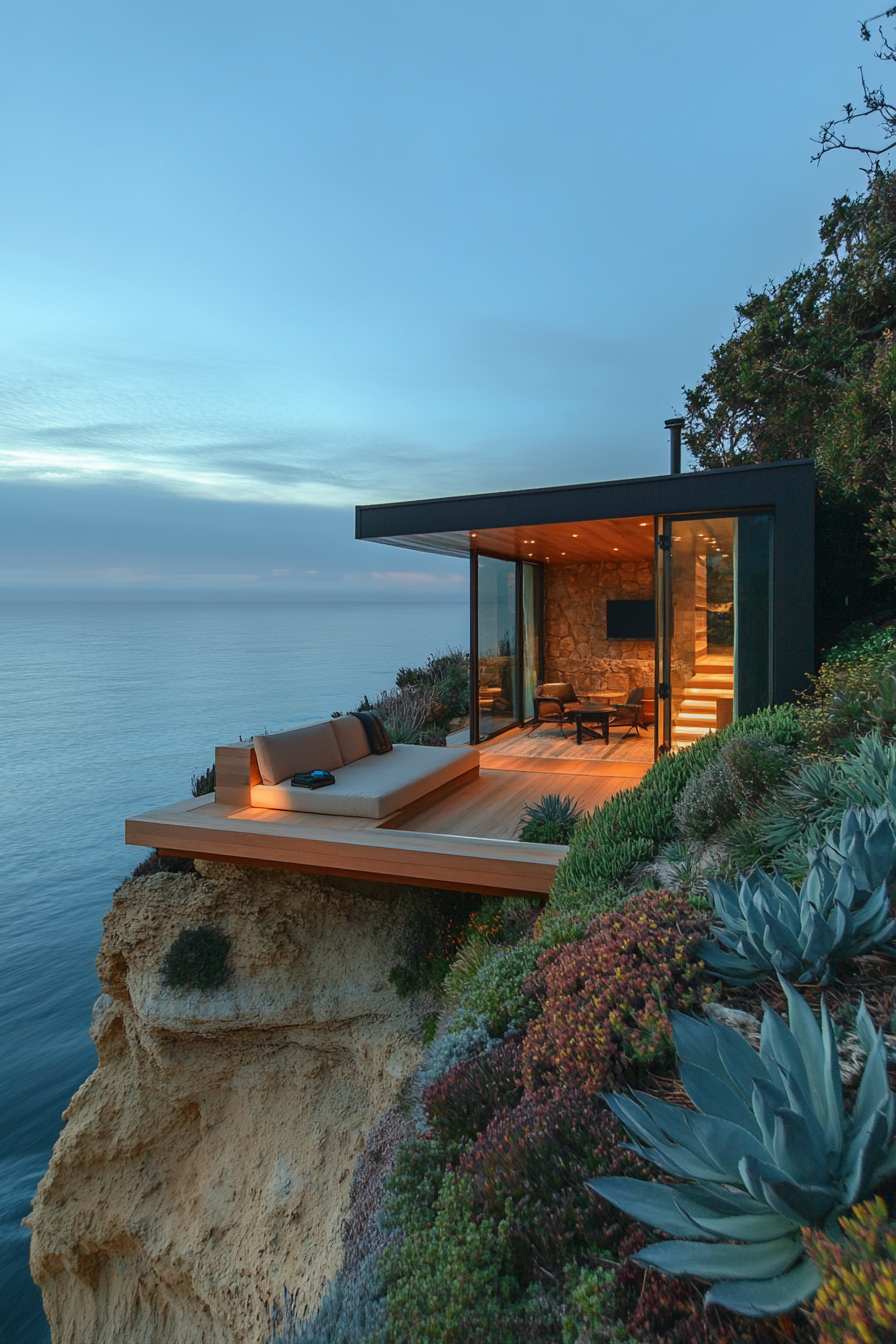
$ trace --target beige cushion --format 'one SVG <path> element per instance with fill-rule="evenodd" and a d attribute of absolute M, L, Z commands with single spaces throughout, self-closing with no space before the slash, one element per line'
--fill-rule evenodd
<path fill-rule="evenodd" d="M 273 785 L 291 778 L 294 773 L 317 769 L 332 771 L 343 768 L 343 760 L 336 737 L 329 721 L 280 733 L 254 737 L 254 747 L 262 780 L 265 785 Z"/>
<path fill-rule="evenodd" d="M 389 754 L 364 756 L 337 772 L 335 784 L 315 791 L 292 788 L 288 781 L 274 786 L 256 785 L 251 790 L 251 806 L 302 812 L 381 819 L 454 778 L 478 766 L 479 750 L 470 747 L 444 748 L 397 744 Z"/>
<path fill-rule="evenodd" d="M 339 747 L 344 765 L 348 765 L 354 761 L 370 754 L 370 749 L 365 730 L 361 721 L 352 715 L 346 715 L 331 720 L 331 726 Z"/>

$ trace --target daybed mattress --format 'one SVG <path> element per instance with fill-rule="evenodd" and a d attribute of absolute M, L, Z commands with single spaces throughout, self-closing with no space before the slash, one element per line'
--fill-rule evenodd
<path fill-rule="evenodd" d="M 396 744 L 391 751 L 383 755 L 369 755 L 333 771 L 337 783 L 314 791 L 292 787 L 289 780 L 273 785 L 258 784 L 251 788 L 251 806 L 312 813 L 381 819 L 477 766 L 479 762 L 479 750 L 472 747 L 434 747 Z"/>

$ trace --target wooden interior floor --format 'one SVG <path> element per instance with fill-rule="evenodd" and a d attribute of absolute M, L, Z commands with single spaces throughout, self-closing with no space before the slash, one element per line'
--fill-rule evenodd
<path fill-rule="evenodd" d="M 637 737 L 633 734 L 627 737 L 621 731 L 611 731 L 608 745 L 599 740 L 588 740 L 580 745 L 576 744 L 574 728 L 567 727 L 562 734 L 558 725 L 532 730 L 528 728 L 511 730 L 480 746 L 482 767 L 489 768 L 493 758 L 512 758 L 520 763 L 519 768 L 527 768 L 521 763 L 531 761 L 560 763 L 567 766 L 571 773 L 577 773 L 581 766 L 598 764 L 602 766 L 636 765 L 648 768 L 654 761 L 654 734 L 652 724 Z"/>

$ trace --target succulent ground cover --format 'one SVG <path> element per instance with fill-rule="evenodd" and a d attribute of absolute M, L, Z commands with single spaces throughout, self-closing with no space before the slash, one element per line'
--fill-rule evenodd
<path fill-rule="evenodd" d="M 658 763 L 639 785 L 576 824 L 549 901 L 539 912 L 524 901 L 459 910 L 441 955 L 447 961 L 438 1029 L 406 1113 L 416 1133 L 399 1145 L 380 1218 L 381 1249 L 331 1286 L 322 1313 L 282 1336 L 284 1344 L 401 1344 L 417 1339 L 439 1344 L 692 1344 L 882 1344 L 894 1335 L 892 1290 L 896 1218 L 892 1093 L 896 1088 L 896 959 L 889 954 L 896 834 L 896 747 L 884 716 L 854 695 L 855 715 L 842 708 L 843 677 L 823 671 L 808 704 L 763 712 Z M 799 911 L 807 902 L 840 933 L 804 984 L 802 952 L 725 980 L 700 954 L 707 941 L 730 957 L 709 931 L 725 924 L 710 889 L 724 883 L 732 922 L 760 887 Z M 703 1010 L 734 1010 L 753 1026 L 756 1048 Z M 879 670 L 893 654 L 896 638 L 873 631 L 870 659 Z M 835 905 L 882 936 L 850 942 Z M 868 661 L 861 641 L 852 640 L 843 667 L 863 669 Z M 718 1135 L 728 1124 L 738 1130 L 734 1145 Z M 740 885 L 755 862 L 766 874 Z"/>

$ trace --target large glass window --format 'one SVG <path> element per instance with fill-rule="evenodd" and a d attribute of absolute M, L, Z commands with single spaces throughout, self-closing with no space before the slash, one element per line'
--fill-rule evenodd
<path fill-rule="evenodd" d="M 771 564 L 773 519 L 769 513 L 688 519 L 665 519 L 661 551 L 662 584 L 660 648 L 663 713 L 659 737 L 663 746 L 682 747 L 771 702 Z"/>
<path fill-rule="evenodd" d="M 520 722 L 519 691 L 517 668 L 517 563 L 480 555 L 477 568 L 478 697 L 478 724 L 480 741 Z"/>

